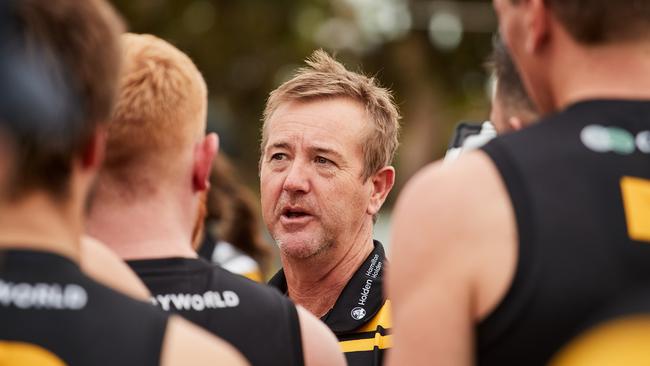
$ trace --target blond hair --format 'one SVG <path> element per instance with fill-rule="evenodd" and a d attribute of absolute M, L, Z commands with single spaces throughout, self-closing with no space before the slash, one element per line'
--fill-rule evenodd
<path fill-rule="evenodd" d="M 113 175 L 116 183 L 130 190 L 144 185 L 152 190 L 162 178 L 173 175 L 174 162 L 180 152 L 192 145 L 205 131 L 207 103 L 207 88 L 203 77 L 189 57 L 165 41 L 151 35 L 124 34 L 122 38 L 124 70 L 121 76 L 117 103 L 109 129 L 106 156 L 103 173 Z"/>
<path fill-rule="evenodd" d="M 375 78 L 350 71 L 323 50 L 317 50 L 305 61 L 308 66 L 298 70 L 294 77 L 286 82 L 270 93 L 263 116 L 262 139 L 261 146 L 262 152 L 267 141 L 266 125 L 271 116 L 280 104 L 292 101 L 309 101 L 323 98 L 340 97 L 347 97 L 359 102 L 363 105 L 371 123 L 362 143 L 362 149 L 364 156 L 364 169 L 362 174 L 364 181 L 382 168 L 391 164 L 398 146 L 399 120 L 400 116 L 390 91 L 380 86 Z"/>

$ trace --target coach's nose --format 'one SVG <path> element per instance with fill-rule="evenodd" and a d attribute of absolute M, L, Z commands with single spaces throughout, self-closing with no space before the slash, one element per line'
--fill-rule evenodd
<path fill-rule="evenodd" d="M 309 168 L 307 164 L 296 158 L 292 163 L 287 172 L 284 182 L 283 186 L 283 190 L 289 193 L 307 193 L 310 191 L 310 187 Z"/>

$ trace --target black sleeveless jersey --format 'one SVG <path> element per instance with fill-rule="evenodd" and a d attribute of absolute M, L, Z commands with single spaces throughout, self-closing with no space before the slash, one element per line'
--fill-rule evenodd
<path fill-rule="evenodd" d="M 76 264 L 64 257 L 45 252 L 16 250 L 0 251 L 0 364 L 25 365 L 39 364 L 43 366 L 66 365 L 72 366 L 159 365 L 163 339 L 167 324 L 167 315 L 148 304 L 136 301 L 98 284 L 84 275 Z"/>
<path fill-rule="evenodd" d="M 650 101 L 620 101 L 591 101 L 579 103 L 522 131 L 501 137 L 484 146 L 484 150 L 494 162 L 503 179 L 516 215 L 518 234 L 518 262 L 510 289 L 497 307 L 477 328 L 477 362 L 486 365 L 544 365 L 557 349 L 594 321 L 594 317 L 614 301 L 640 291 L 650 292 Z"/>
<path fill-rule="evenodd" d="M 140 277 L 152 293 L 152 302 L 164 310 L 176 313 L 217 335 L 230 343 L 244 355 L 252 365 L 284 365 L 288 366 L 304 364 L 300 327 L 296 307 L 276 290 L 231 273 L 202 259 L 180 258 L 162 258 L 164 259 L 136 260 L 127 262 Z"/>

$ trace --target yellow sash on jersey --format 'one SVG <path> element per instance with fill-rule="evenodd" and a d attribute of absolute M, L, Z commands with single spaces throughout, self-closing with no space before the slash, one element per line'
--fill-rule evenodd
<path fill-rule="evenodd" d="M 641 241 L 650 242 L 650 180 L 634 177 L 627 176 L 622 178 L 620 183 L 629 237 L 634 240 Z"/>
<path fill-rule="evenodd" d="M 39 346 L 27 343 L 20 342 L 0 341 L 0 366 L 68 366 L 63 361 L 51 352 Z"/>

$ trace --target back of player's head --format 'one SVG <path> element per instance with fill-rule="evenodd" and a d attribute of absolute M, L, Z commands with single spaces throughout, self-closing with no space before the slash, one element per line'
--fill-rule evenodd
<path fill-rule="evenodd" d="M 627 0 L 623 1 L 601 0 L 546 0 L 546 2 L 566 30 L 578 41 L 584 44 L 596 44 L 617 41 L 624 41 L 650 38 L 650 1 L 644 0 Z M 516 2 L 521 0 L 511 0 Z"/>
<path fill-rule="evenodd" d="M 122 45 L 124 50 L 123 65 L 116 105 L 109 129 L 105 161 L 102 171 L 102 184 L 106 184 L 108 179 L 113 189 L 129 192 L 148 191 L 155 190 L 159 184 L 179 173 L 174 169 L 198 139 L 204 137 L 206 122 L 207 100 L 207 89 L 203 77 L 189 57 L 167 42 L 151 35 L 123 34 Z"/>
<path fill-rule="evenodd" d="M 107 121 L 112 110 L 120 63 L 119 35 L 123 27 L 120 18 L 104 0 L 22 0 L 2 2 L 3 19 L 0 25 L 2 40 L 0 47 L 2 69 L 0 75 L 2 86 L 0 126 L 5 139 L 11 146 L 11 171 L 3 186 L 2 198 L 18 199 L 35 190 L 40 190 L 60 199 L 67 196 L 73 161 L 86 148 L 98 125 Z"/>
<path fill-rule="evenodd" d="M 536 109 L 525 88 L 515 65 L 506 46 L 498 35 L 493 38 L 493 50 L 488 62 L 488 67 L 492 72 L 495 82 L 492 110 L 493 111 L 491 119 L 499 131 L 507 130 L 511 128 L 508 121 L 512 117 L 516 117 L 526 125 L 537 118 L 537 114 Z M 498 109 L 499 113 L 495 113 Z"/>

